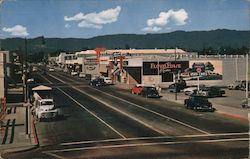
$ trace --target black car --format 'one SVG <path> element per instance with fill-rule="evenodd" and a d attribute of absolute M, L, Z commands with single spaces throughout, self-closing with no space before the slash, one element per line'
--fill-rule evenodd
<path fill-rule="evenodd" d="M 96 78 L 92 80 L 91 79 L 90 84 L 92 86 L 101 86 L 105 85 L 104 79 L 100 78 Z"/>
<path fill-rule="evenodd" d="M 212 112 L 216 110 L 212 107 L 212 103 L 208 101 L 208 98 L 204 96 L 194 95 L 193 95 L 188 98 L 190 99 L 185 99 L 184 102 L 184 106 L 185 104 L 186 108 L 195 110 L 200 111 L 210 111 Z"/>
<path fill-rule="evenodd" d="M 223 90 L 219 87 L 212 86 L 214 87 L 205 87 L 201 88 L 199 93 L 202 95 L 206 96 L 207 97 L 221 97 L 225 94 L 225 90 Z"/>
<path fill-rule="evenodd" d="M 141 92 L 141 96 L 143 96 L 149 98 L 159 98 L 160 97 L 158 91 L 157 92 L 156 87 L 143 87 L 142 91 Z"/>
<path fill-rule="evenodd" d="M 178 80 L 177 82 L 170 85 L 169 84 L 168 91 L 173 93 L 177 92 L 175 91 L 179 92 L 184 89 L 185 89 L 187 85 L 186 84 L 185 80 Z"/>

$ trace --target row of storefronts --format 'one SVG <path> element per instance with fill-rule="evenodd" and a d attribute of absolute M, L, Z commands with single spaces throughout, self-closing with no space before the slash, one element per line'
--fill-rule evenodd
<path fill-rule="evenodd" d="M 233 82 L 235 79 L 235 75 L 234 71 L 230 71 L 231 66 L 241 65 L 241 61 L 245 58 L 237 58 L 239 62 L 235 63 L 235 58 L 223 58 L 225 59 L 217 58 L 187 58 L 190 54 L 180 49 L 172 49 L 171 51 L 157 50 L 156 49 L 152 50 L 107 50 L 103 48 L 99 48 L 97 49 L 78 52 L 74 54 L 69 54 L 63 53 L 59 55 L 57 64 L 69 71 L 82 72 L 94 76 L 100 76 L 98 75 L 109 76 L 115 82 L 119 82 L 129 84 L 135 84 L 140 83 L 149 84 L 168 85 L 174 82 L 175 79 L 183 79 L 191 84 L 195 84 L 198 77 L 205 83 L 220 84 Z M 224 78 L 222 74 L 227 74 L 232 77 Z M 238 76 L 244 78 L 238 70 Z"/>

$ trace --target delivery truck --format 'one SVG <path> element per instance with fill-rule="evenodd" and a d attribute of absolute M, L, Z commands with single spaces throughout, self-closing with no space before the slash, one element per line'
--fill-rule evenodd
<path fill-rule="evenodd" d="M 33 113 L 36 117 L 38 121 L 42 121 L 44 119 L 51 120 L 49 119 L 57 118 L 60 114 L 61 116 L 60 110 L 55 106 L 54 101 L 52 95 L 52 88 L 47 86 L 42 85 L 32 88 L 34 102 L 33 100 Z"/>

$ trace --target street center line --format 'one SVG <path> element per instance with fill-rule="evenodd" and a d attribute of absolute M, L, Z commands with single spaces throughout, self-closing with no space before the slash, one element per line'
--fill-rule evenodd
<path fill-rule="evenodd" d="M 72 100 L 82 108 L 85 110 L 100 121 L 112 130 L 117 134 L 124 139 L 125 139 L 127 138 L 114 128 L 99 117 L 91 111 L 84 106 L 69 95 L 60 88 L 56 88 Z M 52 82 L 48 80 L 48 79 L 44 77 L 46 79 L 51 83 L 52 83 Z"/>
<path fill-rule="evenodd" d="M 149 109 L 141 106 L 137 104 L 133 103 L 118 97 L 112 95 L 103 91 L 99 90 L 95 88 L 94 89 L 96 90 L 107 95 L 112 97 L 123 101 L 124 102 L 128 103 L 137 107 L 144 110 L 152 113 L 162 117 L 169 120 L 173 121 L 180 124 L 181 125 L 188 127 L 197 131 L 201 132 L 205 134 L 211 134 L 205 131 L 190 125 L 182 122 L 178 120 L 172 118 L 162 114 Z"/>
<path fill-rule="evenodd" d="M 117 112 L 119 112 L 119 113 L 124 115 L 125 116 L 126 116 L 135 121 L 156 132 L 162 135 L 166 135 L 164 134 L 166 133 L 158 129 L 153 127 L 153 126 L 148 124 L 141 120 L 133 116 L 129 115 L 129 114 L 114 107 L 106 102 L 102 101 L 102 100 L 91 95 L 86 93 L 86 92 L 83 91 L 78 88 L 77 88 L 74 86 L 72 86 L 72 88 L 84 94 L 97 101 L 114 110 Z M 64 81 L 52 75 L 49 75 L 52 77 L 62 82 L 64 82 Z"/>
<path fill-rule="evenodd" d="M 93 87 L 93 89 L 94 89 L 100 92 L 112 97 L 120 100 L 124 102 L 128 103 L 137 107 L 144 110 L 152 113 L 162 117 L 166 119 L 170 120 L 184 126 L 195 130 L 205 134 L 210 134 L 210 133 L 195 127 L 188 124 L 182 122 L 178 120 L 162 114 L 149 109 L 141 106 L 137 104 L 133 103 L 118 97 L 112 95 L 103 91 L 97 89 Z M 60 79 L 52 75 L 51 76 L 55 78 L 60 81 L 65 82 Z M 75 81 L 71 79 L 70 79 L 68 80 Z"/>
<path fill-rule="evenodd" d="M 55 153 L 43 152 L 46 154 L 54 157 L 60 159 L 65 159 L 67 158 L 54 154 Z"/>
<path fill-rule="evenodd" d="M 96 118 L 111 129 L 121 137 L 124 139 L 125 139 L 127 138 L 123 135 L 117 130 L 103 120 L 95 114 L 80 103 L 73 98 L 68 94 L 60 88 L 56 88 L 59 90 L 64 94 L 67 96 L 77 104 L 85 110 Z"/>

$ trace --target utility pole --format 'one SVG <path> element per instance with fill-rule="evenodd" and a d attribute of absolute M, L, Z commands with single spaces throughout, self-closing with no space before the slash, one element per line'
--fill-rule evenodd
<path fill-rule="evenodd" d="M 0 52 L 2 49 L 2 38 L 1 40 L 2 36 L 2 6 L 3 0 L 0 0 Z"/>
<path fill-rule="evenodd" d="M 249 100 L 249 94 L 248 96 L 249 93 L 248 88 L 249 90 L 248 84 L 249 86 L 249 80 L 248 82 L 249 78 L 248 80 L 249 72 L 249 57 L 250 47 L 249 45 L 249 49 L 247 53 L 246 54 L 246 96 L 247 104 L 248 106 L 250 101 Z"/>
<path fill-rule="evenodd" d="M 25 37 L 25 54 L 24 58 L 25 60 L 23 65 L 24 69 L 23 76 L 24 92 L 24 102 L 27 103 L 27 97 L 28 99 L 27 94 L 27 40 Z"/>
<path fill-rule="evenodd" d="M 236 72 L 236 81 L 238 81 L 239 80 L 238 75 L 238 57 L 235 58 Z"/>
<path fill-rule="evenodd" d="M 158 55 L 157 61 L 157 65 L 158 71 L 157 69 L 158 79 L 158 87 L 160 83 L 160 79 L 159 77 L 160 69 L 159 71 L 160 67 L 159 62 L 159 57 Z"/>
<path fill-rule="evenodd" d="M 249 78 L 248 80 L 249 70 L 249 60 L 250 46 L 250 41 L 249 44 L 249 48 L 247 53 L 246 54 L 246 99 L 247 105 L 248 107 L 250 100 L 249 102 L 249 97 L 248 93 L 250 92 L 248 90 L 249 86 L 248 88 L 249 80 L 248 82 Z M 249 3 L 249 32 L 250 30 L 250 1 Z"/>
<path fill-rule="evenodd" d="M 174 76 L 175 84 L 175 100 L 177 100 L 177 81 L 176 83 L 177 77 L 176 79 L 177 70 L 176 66 L 177 58 L 176 60 L 177 47 L 175 49 L 175 71 L 173 72 L 175 72 Z"/>

